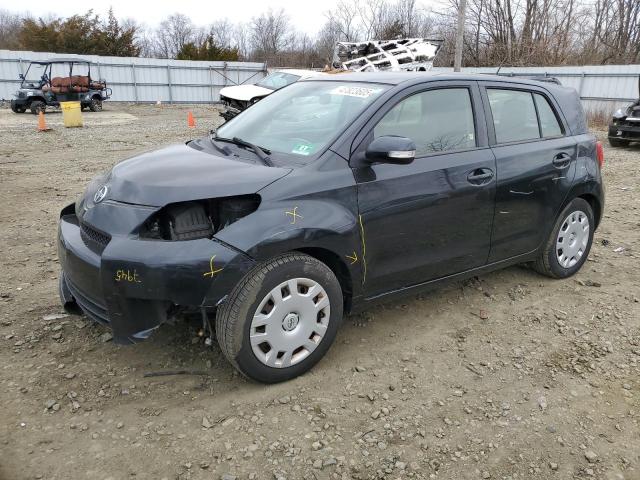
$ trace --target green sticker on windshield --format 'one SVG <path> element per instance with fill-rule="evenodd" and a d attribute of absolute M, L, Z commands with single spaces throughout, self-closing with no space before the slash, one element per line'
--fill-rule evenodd
<path fill-rule="evenodd" d="M 315 147 L 312 145 L 300 143 L 295 145 L 294 146 L 291 152 L 291 153 L 301 155 L 310 155 Z"/>

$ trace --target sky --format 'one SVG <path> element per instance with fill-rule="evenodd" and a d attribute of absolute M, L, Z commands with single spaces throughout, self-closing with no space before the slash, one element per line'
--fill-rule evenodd
<path fill-rule="evenodd" d="M 155 26 L 163 19 L 176 11 L 187 15 L 198 25 L 205 25 L 225 17 L 234 23 L 246 21 L 266 10 L 270 7 L 274 9 L 284 8 L 296 30 L 311 34 L 316 34 L 326 20 L 324 13 L 335 6 L 338 0 L 216 0 L 211 1 L 193 0 L 157 0 L 150 2 L 131 0 L 108 0 L 104 2 L 83 2 L 59 0 L 30 0 L 24 3 L 14 2 L 9 5 L 1 5 L 7 0 L 1 0 L 0 8 L 15 12 L 29 11 L 34 17 L 45 16 L 49 13 L 64 17 L 79 13 L 84 13 L 90 8 L 102 16 L 106 14 L 111 5 L 117 18 L 131 17 L 148 26 Z M 437 5 L 440 0 L 419 0 L 415 3 L 425 6 Z"/>

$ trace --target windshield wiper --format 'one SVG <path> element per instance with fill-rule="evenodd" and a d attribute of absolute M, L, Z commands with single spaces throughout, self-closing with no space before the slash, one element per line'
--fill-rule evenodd
<path fill-rule="evenodd" d="M 269 166 L 274 166 L 268 155 L 272 152 L 267 149 L 253 144 L 238 137 L 233 137 L 232 139 L 221 137 L 214 137 L 214 139 L 219 141 L 232 143 L 241 146 L 246 147 L 254 151 L 257 157 L 261 160 L 264 165 Z"/>
<path fill-rule="evenodd" d="M 217 145 L 214 140 L 216 139 L 214 130 L 210 130 L 208 137 L 213 147 L 218 151 L 222 153 L 226 156 L 227 156 L 231 153 L 226 146 L 223 148 Z"/>

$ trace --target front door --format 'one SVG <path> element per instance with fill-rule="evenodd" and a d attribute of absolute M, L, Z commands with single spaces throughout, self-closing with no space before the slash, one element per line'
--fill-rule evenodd
<path fill-rule="evenodd" d="M 484 265 L 489 255 L 495 192 L 495 158 L 488 146 L 478 88 L 474 82 L 438 82 L 437 86 L 431 83 L 401 93 L 373 118 L 366 135 L 356 151 L 361 153 L 374 138 L 385 135 L 398 135 L 410 138 L 416 143 L 416 159 L 409 165 L 376 164 L 354 169 L 357 186 L 366 270 L 364 285 L 365 296 L 371 297 Z"/>
<path fill-rule="evenodd" d="M 490 126 L 490 138 L 496 158 L 497 170 L 496 211 L 493 230 L 492 245 L 489 262 L 495 262 L 531 252 L 540 246 L 547 238 L 551 227 L 570 189 L 575 175 L 577 148 L 575 139 L 569 134 L 551 99 L 543 90 L 510 88 L 500 84 L 487 83 L 484 92 Z"/>

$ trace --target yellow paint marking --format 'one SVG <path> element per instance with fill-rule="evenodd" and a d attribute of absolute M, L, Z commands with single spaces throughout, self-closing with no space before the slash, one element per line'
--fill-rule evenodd
<path fill-rule="evenodd" d="M 292 211 L 286 211 L 285 214 L 287 215 L 291 215 L 292 219 L 290 223 L 291 224 L 295 224 L 297 218 L 303 219 L 304 217 L 296 212 L 298 208 L 299 207 L 295 206 Z"/>
<path fill-rule="evenodd" d="M 352 255 L 346 255 L 346 258 L 350 260 L 350 264 L 352 264 L 352 265 L 358 261 L 358 257 L 356 252 L 354 250 Z"/>
<path fill-rule="evenodd" d="M 216 256 L 217 255 L 213 255 L 210 260 L 210 271 L 203 274 L 204 277 L 208 276 L 212 277 L 223 270 L 223 268 L 214 269 L 214 260 Z"/>
<path fill-rule="evenodd" d="M 362 250 L 363 275 L 363 281 L 362 279 L 363 286 L 366 281 L 367 266 L 366 259 L 366 246 L 365 233 L 361 214 L 359 216 L 359 223 L 361 232 Z"/>
<path fill-rule="evenodd" d="M 140 280 L 136 269 L 131 270 L 127 269 L 118 269 L 115 274 L 114 281 L 120 282 L 125 281 L 123 282 L 136 283 L 142 283 L 142 281 Z"/>

